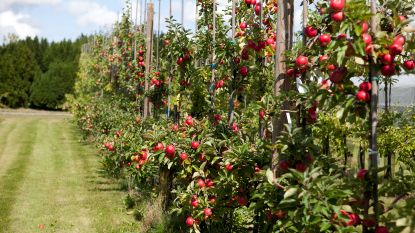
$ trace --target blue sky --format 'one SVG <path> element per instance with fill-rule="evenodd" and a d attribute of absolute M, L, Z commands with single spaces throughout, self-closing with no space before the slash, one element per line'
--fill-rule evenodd
<path fill-rule="evenodd" d="M 125 0 L 0 0 L 0 42 L 8 33 L 13 33 L 22 38 L 29 36 L 36 36 L 45 37 L 49 40 L 58 41 L 65 38 L 74 39 L 82 33 L 89 34 L 110 28 L 112 23 L 119 17 L 125 4 Z M 184 4 L 184 21 L 185 27 L 191 29 L 195 28 L 195 0 L 183 0 Z M 170 0 L 161 0 L 161 31 L 165 26 L 164 20 L 169 14 L 169 4 Z M 171 0 L 173 16 L 180 21 L 181 17 L 181 6 L 182 0 Z M 228 1 L 226 0 L 217 0 L 220 5 L 219 10 L 224 8 Z M 157 20 L 159 10 L 158 7 L 158 0 L 154 0 L 156 13 L 155 20 Z M 137 7 L 135 7 L 137 0 L 131 0 L 133 4 L 133 12 Z M 146 0 L 138 0 L 138 6 L 143 5 Z M 138 13 L 139 17 L 143 12 L 139 8 Z M 295 0 L 299 9 L 299 4 L 300 0 Z M 296 11 L 297 16 L 301 16 L 300 11 Z M 299 21 L 295 28 L 300 28 Z M 155 29 L 157 29 L 157 24 L 155 24 Z M 135 16 L 135 11 L 132 15 Z"/>

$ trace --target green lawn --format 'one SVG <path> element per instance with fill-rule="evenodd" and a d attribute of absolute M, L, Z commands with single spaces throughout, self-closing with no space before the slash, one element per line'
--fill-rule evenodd
<path fill-rule="evenodd" d="M 92 148 L 82 144 L 75 129 L 71 124 L 67 116 L 45 116 L 23 115 L 0 115 L 0 160 L 0 232 L 14 233 L 55 232 L 63 233 L 68 232 L 86 233 L 99 232 L 140 232 L 140 224 L 127 214 L 122 202 L 122 198 L 125 194 L 119 188 L 118 184 L 102 177 L 98 174 L 99 164 L 99 159 Z"/>

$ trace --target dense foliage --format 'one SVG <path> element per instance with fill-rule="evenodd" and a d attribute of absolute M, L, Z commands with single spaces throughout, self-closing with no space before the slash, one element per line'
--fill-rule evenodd
<path fill-rule="evenodd" d="M 86 36 L 82 36 L 75 41 L 66 40 L 59 42 L 49 42 L 45 39 L 33 38 L 28 37 L 24 40 L 12 40 L 8 43 L 0 46 L 0 104 L 13 108 L 22 107 L 27 107 L 47 109 L 62 109 L 64 103 L 66 94 L 72 93 L 76 75 L 78 68 L 79 58 L 81 51 L 81 45 L 87 41 Z"/>
<path fill-rule="evenodd" d="M 144 200 L 147 190 L 161 198 L 164 209 L 172 216 L 163 232 L 236 232 L 410 232 L 414 230 L 414 185 L 415 171 L 413 162 L 415 151 L 413 114 L 388 112 L 380 115 L 378 151 L 369 151 L 368 141 L 370 101 L 373 97 L 371 81 L 379 82 L 395 74 L 413 72 L 414 35 L 403 30 L 410 22 L 405 18 L 413 14 L 413 0 L 397 1 L 380 1 L 377 11 L 378 33 L 369 32 L 370 9 L 365 0 L 349 0 L 311 1 L 309 23 L 304 32 L 308 39 L 303 43 L 296 43 L 284 53 L 283 73 L 278 73 L 274 57 L 278 41 L 275 25 L 280 7 L 276 1 L 237 1 L 235 40 L 229 37 L 230 25 L 224 22 L 228 13 L 213 15 L 213 1 L 199 0 L 198 30 L 193 35 L 172 19 L 168 19 L 168 31 L 163 35 L 159 66 L 145 62 L 146 42 L 142 26 L 135 27 L 131 24 L 129 7 L 124 11 L 123 20 L 116 24 L 110 36 L 100 35 L 91 44 L 93 50 L 81 56 L 81 67 L 72 101 L 73 111 L 79 125 L 101 150 L 103 169 L 107 174 L 127 181 L 129 189 L 139 200 Z M 395 160 L 382 163 L 378 170 L 366 160 L 377 152 L 383 157 Z M 286 88 L 274 88 L 282 79 Z M 359 86 L 352 82 L 352 77 L 359 77 Z M 385 171 L 389 168 L 395 172 L 384 177 Z M 289 25 L 287 17 L 284 22 Z"/>

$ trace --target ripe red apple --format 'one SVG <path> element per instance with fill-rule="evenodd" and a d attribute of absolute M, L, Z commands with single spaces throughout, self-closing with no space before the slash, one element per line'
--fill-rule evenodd
<path fill-rule="evenodd" d="M 208 177 L 205 181 L 206 185 L 206 187 L 210 187 L 214 186 L 214 182 L 210 179 Z"/>
<path fill-rule="evenodd" d="M 375 229 L 375 233 L 389 233 L 389 231 L 387 227 L 383 226 L 377 226 Z"/>
<path fill-rule="evenodd" d="M 407 18 L 405 16 L 401 15 L 400 14 L 399 19 L 402 23 L 403 22 L 407 20 Z"/>
<path fill-rule="evenodd" d="M 272 38 L 268 38 L 266 41 L 267 45 L 271 45 L 275 43 L 274 39 Z"/>
<path fill-rule="evenodd" d="M 325 61 L 323 60 L 327 60 L 330 58 L 326 55 L 323 55 L 319 56 L 319 60 L 318 58 L 319 62 Z"/>
<path fill-rule="evenodd" d="M 203 152 L 202 154 L 200 154 L 198 159 L 200 162 L 204 162 L 206 160 L 206 156 Z"/>
<path fill-rule="evenodd" d="M 185 122 L 186 125 L 189 126 L 193 124 L 193 120 L 192 115 L 191 117 L 190 115 L 186 117 Z"/>
<path fill-rule="evenodd" d="M 300 172 L 304 172 L 307 168 L 307 166 L 305 164 L 301 163 L 297 163 L 295 167 L 296 167 L 296 170 Z"/>
<path fill-rule="evenodd" d="M 359 86 L 359 90 L 369 92 L 371 89 L 371 83 L 366 81 L 364 82 L 362 82 Z"/>
<path fill-rule="evenodd" d="M 415 61 L 413 60 L 406 60 L 405 62 L 404 60 L 404 65 L 405 69 L 409 70 L 413 70 L 415 67 Z"/>
<path fill-rule="evenodd" d="M 403 45 L 397 44 L 399 43 L 396 43 L 392 44 L 389 48 L 389 50 L 390 54 L 394 55 L 398 55 L 402 53 L 403 49 Z"/>
<path fill-rule="evenodd" d="M 217 201 L 216 200 L 215 196 L 210 196 L 209 195 L 208 200 L 211 204 L 213 204 Z"/>
<path fill-rule="evenodd" d="M 179 65 L 182 65 L 183 61 L 183 59 L 184 58 L 180 57 L 178 58 L 176 63 Z"/>
<path fill-rule="evenodd" d="M 368 31 L 369 27 L 368 23 L 366 22 L 362 22 L 361 27 L 362 25 L 362 33 L 366 33 Z"/>
<path fill-rule="evenodd" d="M 233 60 L 235 64 L 239 64 L 240 62 L 240 58 L 239 57 L 235 57 Z"/>
<path fill-rule="evenodd" d="M 371 35 L 367 33 L 363 33 L 362 36 L 363 40 L 366 45 L 368 45 L 372 43 L 372 39 Z"/>
<path fill-rule="evenodd" d="M 252 1 L 250 0 L 245 0 L 245 3 L 248 5 L 250 5 Z"/>
<path fill-rule="evenodd" d="M 331 82 L 336 84 L 341 82 L 345 74 L 344 70 L 340 68 L 337 68 L 337 69 L 333 71 L 330 75 L 330 80 Z"/>
<path fill-rule="evenodd" d="M 148 153 L 146 151 L 142 151 L 141 154 L 141 160 L 146 161 L 148 157 Z"/>
<path fill-rule="evenodd" d="M 177 124 L 173 124 L 171 129 L 173 130 L 171 131 L 176 131 L 180 128 L 179 127 Z"/>
<path fill-rule="evenodd" d="M 279 163 L 279 165 L 280 169 L 285 171 L 286 169 L 287 171 L 290 165 L 289 161 L 285 160 L 281 160 Z"/>
<path fill-rule="evenodd" d="M 242 196 L 238 196 L 237 198 L 237 202 L 242 206 L 246 206 L 248 202 L 246 198 Z"/>
<path fill-rule="evenodd" d="M 165 150 L 166 154 L 171 155 L 169 156 L 174 156 L 175 152 L 175 148 L 174 145 L 170 144 L 171 145 L 167 145 Z"/>
<path fill-rule="evenodd" d="M 181 154 L 179 155 L 181 160 L 183 161 L 187 159 L 188 157 L 188 156 L 185 152 L 181 152 L 183 153 L 179 153 Z"/>
<path fill-rule="evenodd" d="M 242 66 L 239 71 L 242 76 L 246 76 L 247 75 L 249 70 L 247 66 Z"/>
<path fill-rule="evenodd" d="M 387 64 L 389 65 L 393 63 L 394 61 L 394 56 L 390 55 L 392 54 L 386 53 L 388 54 L 384 54 L 381 58 L 381 60 L 383 64 Z"/>
<path fill-rule="evenodd" d="M 163 149 L 164 147 L 163 143 L 160 142 L 158 143 L 157 144 L 154 148 L 154 152 L 158 151 Z"/>
<path fill-rule="evenodd" d="M 189 216 L 189 218 L 188 216 L 186 220 L 186 224 L 188 227 L 192 227 L 194 223 L 195 222 L 193 218 Z"/>
<path fill-rule="evenodd" d="M 395 74 L 395 65 L 393 64 L 389 65 L 383 65 L 381 68 L 381 73 L 385 76 L 391 76 Z"/>
<path fill-rule="evenodd" d="M 357 178 L 361 180 L 364 180 L 366 175 L 368 171 L 369 170 L 364 169 L 360 169 L 357 173 Z"/>
<path fill-rule="evenodd" d="M 341 12 L 337 12 L 331 13 L 331 19 L 336 22 L 340 22 L 344 20 L 345 16 L 344 12 L 340 11 Z"/>
<path fill-rule="evenodd" d="M 311 38 L 317 36 L 318 32 L 318 30 L 311 26 L 307 26 L 304 30 L 305 30 L 304 32 L 307 37 Z"/>
<path fill-rule="evenodd" d="M 265 110 L 261 109 L 259 112 L 259 116 L 261 120 L 263 120 L 265 116 Z"/>
<path fill-rule="evenodd" d="M 321 36 L 320 34 L 319 41 L 321 46 L 325 47 L 330 43 L 331 39 L 330 35 L 326 34 L 322 34 Z"/>
<path fill-rule="evenodd" d="M 212 210 L 210 208 L 206 208 L 205 207 L 204 212 L 205 217 L 208 217 L 212 215 Z"/>
<path fill-rule="evenodd" d="M 363 102 L 368 102 L 370 100 L 370 96 L 368 92 L 361 90 L 357 92 L 356 97 L 357 100 Z"/>
<path fill-rule="evenodd" d="M 170 43 L 170 41 L 169 40 L 165 40 L 164 43 L 165 45 L 169 45 Z"/>
<path fill-rule="evenodd" d="M 297 57 L 296 60 L 296 66 L 300 68 L 300 69 L 305 68 L 308 66 L 308 58 L 305 56 L 301 55 Z"/>
<path fill-rule="evenodd" d="M 245 30 L 247 28 L 247 24 L 245 22 L 241 22 L 239 26 L 241 30 Z"/>
<path fill-rule="evenodd" d="M 233 167 L 233 165 L 229 163 L 228 164 L 227 163 L 225 167 L 228 172 L 232 171 Z"/>
<path fill-rule="evenodd" d="M 197 150 L 200 144 L 198 141 L 192 141 L 191 146 L 192 149 Z"/>
<path fill-rule="evenodd" d="M 289 68 L 288 70 L 287 68 L 286 75 L 289 77 L 293 77 L 295 74 L 295 69 L 291 68 Z"/>
<path fill-rule="evenodd" d="M 405 44 L 405 40 L 406 40 L 404 36 L 400 35 L 397 35 L 394 39 L 393 45 L 394 44 L 403 45 Z"/>
<path fill-rule="evenodd" d="M 346 0 L 330 0 L 330 6 L 331 10 L 335 11 L 336 12 L 341 11 L 345 8 Z"/>
<path fill-rule="evenodd" d="M 200 189 L 201 188 L 205 187 L 205 183 L 202 179 L 198 179 L 197 181 L 197 185 Z"/>
<path fill-rule="evenodd" d="M 198 206 L 198 202 L 197 197 L 193 197 L 191 201 L 191 206 L 196 208 Z"/>

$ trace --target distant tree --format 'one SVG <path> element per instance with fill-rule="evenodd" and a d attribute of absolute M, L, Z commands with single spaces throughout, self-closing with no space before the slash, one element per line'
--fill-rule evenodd
<path fill-rule="evenodd" d="M 65 100 L 65 93 L 71 93 L 73 89 L 77 68 L 78 70 L 77 64 L 59 61 L 50 64 L 47 72 L 37 76 L 34 81 L 31 89 L 31 93 L 30 100 L 33 108 L 52 109 L 60 109 Z"/>

